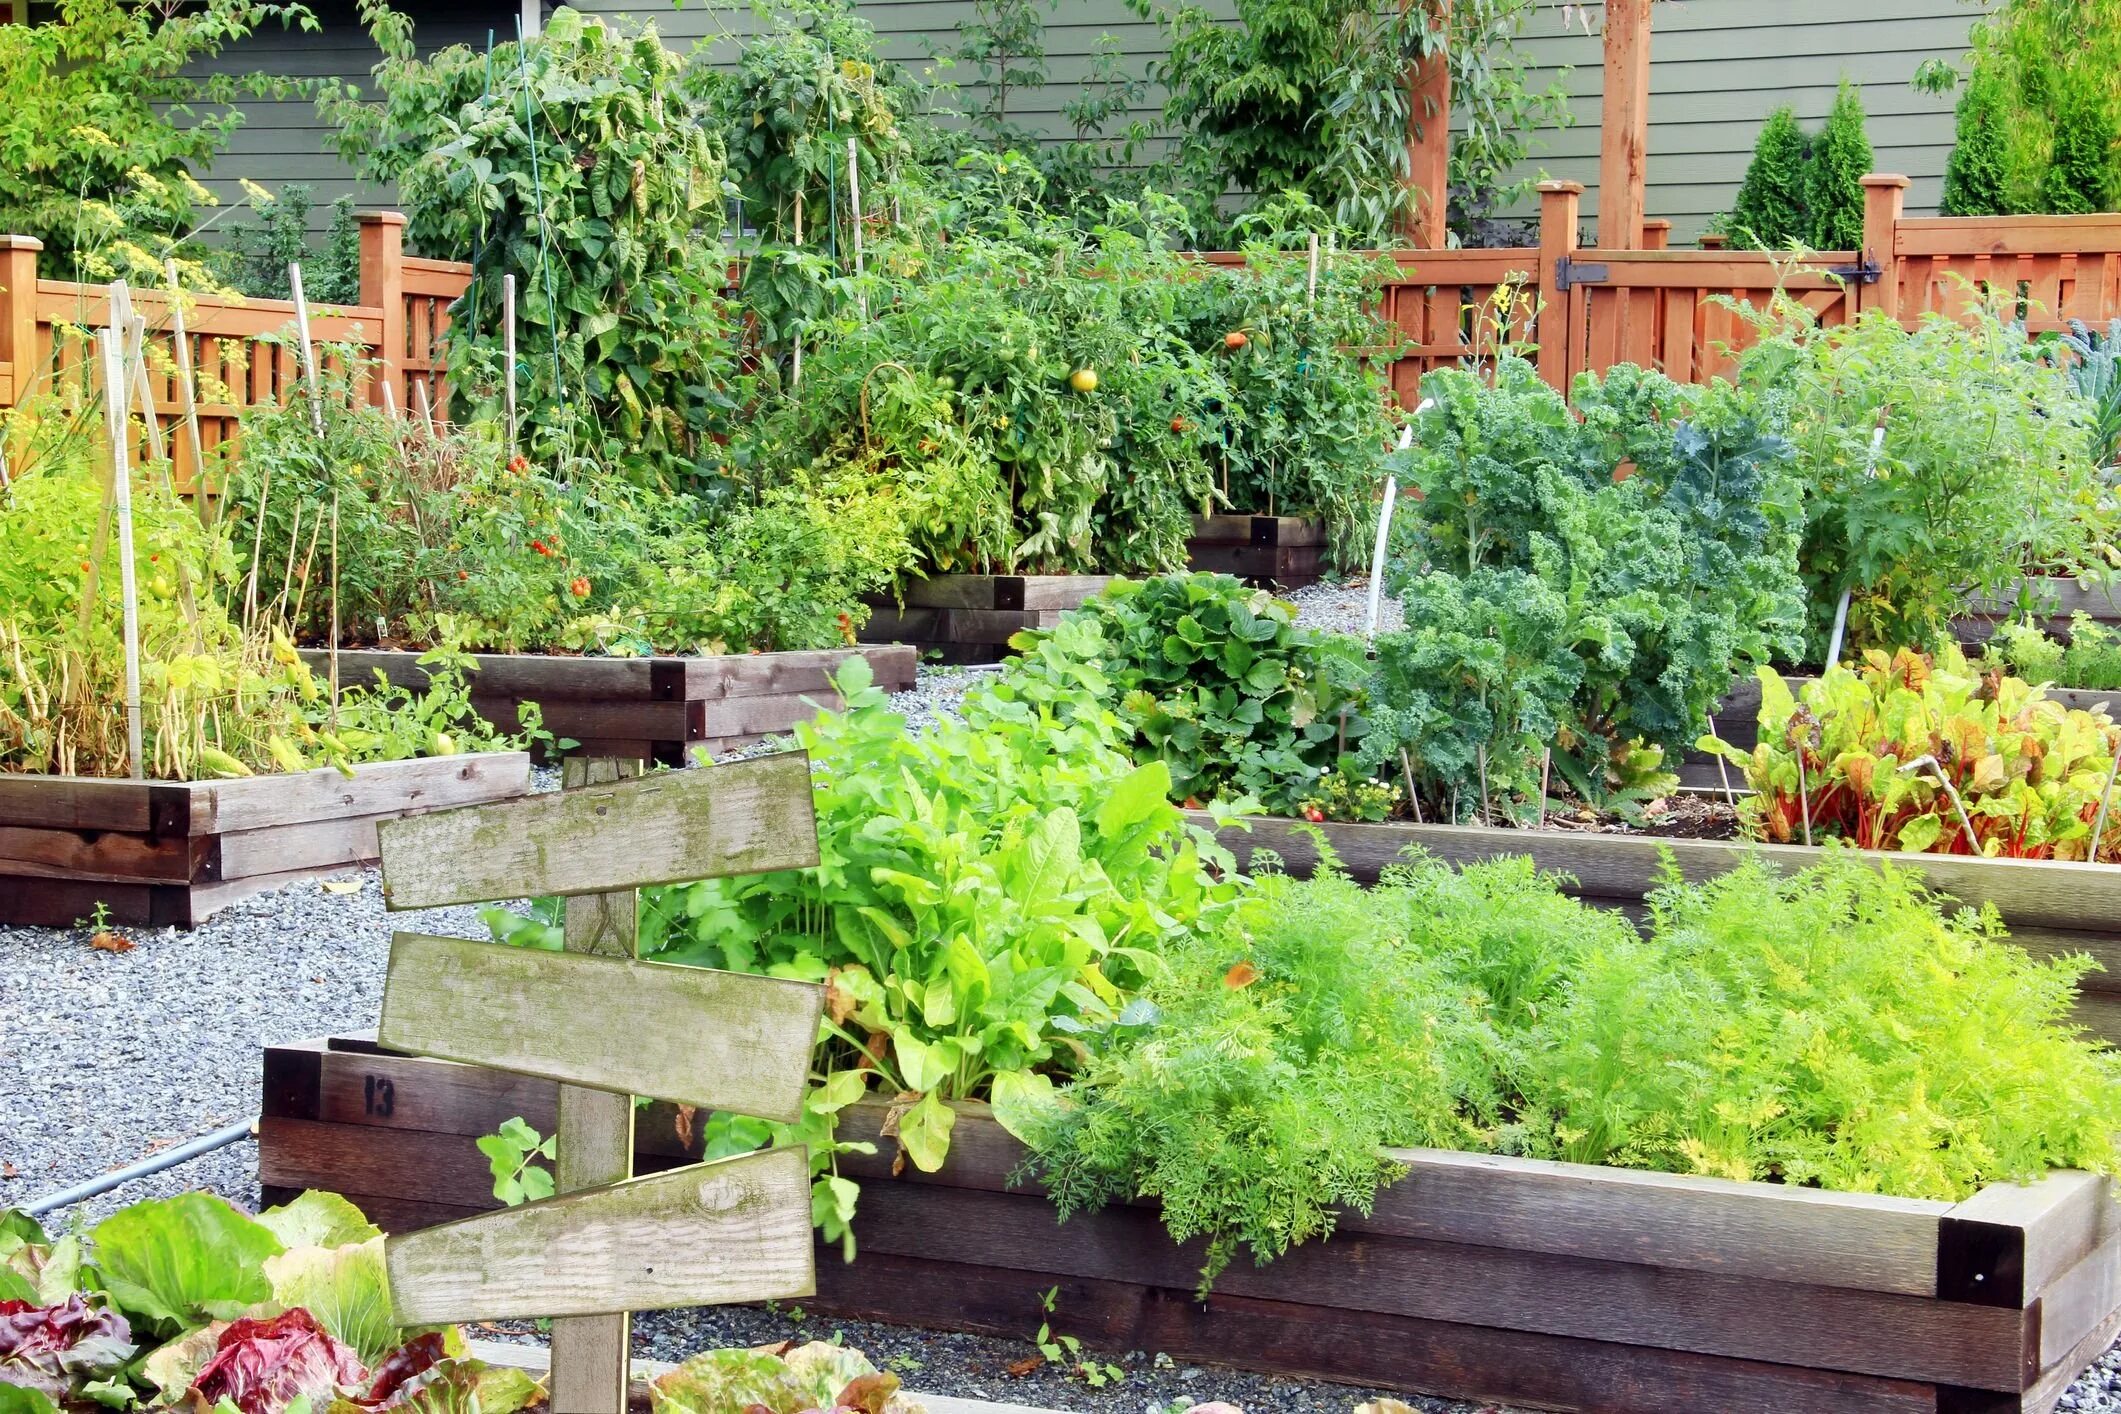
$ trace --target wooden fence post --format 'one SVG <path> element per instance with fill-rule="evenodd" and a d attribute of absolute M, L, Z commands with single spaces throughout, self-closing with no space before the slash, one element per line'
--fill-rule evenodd
<path fill-rule="evenodd" d="M 1642 250 L 1661 251 L 1669 248 L 1669 239 L 1672 223 L 1668 218 L 1648 218 L 1642 224 Z"/>
<path fill-rule="evenodd" d="M 1554 387 L 1566 393 L 1575 331 L 1569 327 L 1570 294 L 1562 285 L 1562 263 L 1576 252 L 1583 183 L 1570 180 L 1552 180 L 1540 183 L 1540 250 L 1537 295 L 1537 365 L 1542 378 Z"/>
<path fill-rule="evenodd" d="M 1604 72 L 1596 244 L 1603 249 L 1640 249 L 1646 207 L 1645 198 L 1651 40 L 1651 0 L 1606 0 L 1604 8 Z"/>
<path fill-rule="evenodd" d="M 407 406 L 404 367 L 407 345 L 403 255 L 403 231 L 407 217 L 397 212 L 373 212 L 360 215 L 359 304 L 380 309 L 377 343 L 381 379 L 390 385 L 392 400 L 397 406 Z M 380 388 L 370 388 L 371 401 L 384 402 Z"/>
<path fill-rule="evenodd" d="M 1858 310 L 1878 310 L 1894 320 L 1901 318 L 1901 282 L 1897 259 L 1897 225 L 1902 215 L 1909 179 L 1906 175 L 1873 173 L 1860 179 L 1865 191 L 1865 208 L 1862 258 L 1875 264 L 1880 272 L 1875 283 L 1858 287 Z"/>
<path fill-rule="evenodd" d="M 1447 247 L 1447 231 L 1451 92 L 1448 51 L 1442 47 L 1415 66 L 1409 74 L 1408 178 L 1403 215 L 1405 242 L 1413 248 L 1435 250 Z M 1432 23 L 1447 45 L 1451 15 L 1451 0 L 1427 0 Z M 1416 0 L 1402 0 L 1403 7 L 1412 5 Z"/>
<path fill-rule="evenodd" d="M 8 376 L 0 379 L 0 408 L 21 402 L 33 383 L 37 369 L 37 254 L 42 248 L 41 241 L 27 236 L 0 235 L 0 363 L 8 366 Z"/>

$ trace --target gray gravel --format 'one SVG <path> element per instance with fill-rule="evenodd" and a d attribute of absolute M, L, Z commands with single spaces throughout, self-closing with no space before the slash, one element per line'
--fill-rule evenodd
<path fill-rule="evenodd" d="M 474 908 L 385 915 L 373 869 L 342 875 L 362 885 L 354 894 L 336 894 L 312 881 L 236 904 L 195 931 L 133 930 L 134 951 L 118 954 L 90 950 L 83 930 L 0 929 L 0 1206 L 21 1203 L 256 1113 L 260 1047 L 374 1024 L 389 934 L 398 927 L 471 937 L 486 936 Z M 918 1390 L 1044 1406 L 1079 1414 L 1163 1414 L 1181 1401 L 1227 1400 L 1254 1414 L 1342 1414 L 1381 1392 L 1174 1362 L 1153 1352 L 1095 1351 L 1124 1372 L 1121 1381 L 1096 1390 L 1048 1364 L 1016 1376 L 1008 1368 L 1036 1354 L 1031 1333 L 1000 1339 L 831 1320 L 790 1308 L 718 1308 L 644 1315 L 637 1323 L 636 1354 L 667 1360 L 715 1346 L 841 1335 Z M 126 1202 L 199 1188 L 251 1207 L 257 1202 L 256 1147 L 245 1141 L 79 1206 L 78 1215 L 90 1222 Z M 919 685 L 893 702 L 918 728 L 950 711 L 983 670 L 923 667 Z M 1359 585 L 1320 585 L 1294 594 L 1307 624 L 1360 632 L 1365 598 Z M 2063 1396 L 2061 1410 L 2121 1412 L 2121 1349 L 2109 1353 Z M 1509 1414 L 1498 1409 L 1393 1392 L 1427 1414 Z M 556 772 L 539 772 L 541 788 L 556 786 Z"/>
<path fill-rule="evenodd" d="M 1288 592 L 1281 596 L 1298 605 L 1298 622 L 1312 627 L 1354 634 L 1364 633 L 1367 623 L 1367 577 L 1347 580 L 1327 580 L 1306 588 Z M 1400 602 L 1387 594 L 1380 597 L 1379 632 L 1391 632 L 1404 625 Z"/>

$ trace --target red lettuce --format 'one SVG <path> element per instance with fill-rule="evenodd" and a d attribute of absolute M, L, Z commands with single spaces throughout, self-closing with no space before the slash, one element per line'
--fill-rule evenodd
<path fill-rule="evenodd" d="M 92 1307 L 81 1293 L 74 1293 L 61 1305 L 41 1307 L 25 1300 L 0 1300 L 0 1382 L 36 1389 L 58 1402 L 85 1383 L 115 1376 L 136 1351 L 126 1319 L 116 1312 Z"/>
<path fill-rule="evenodd" d="M 216 1353 L 194 1381 L 193 1390 L 209 1408 L 225 1398 L 244 1414 L 280 1414 L 298 1397 L 308 1395 L 314 1407 L 326 1407 L 342 1388 L 365 1385 L 367 1375 L 356 1353 L 327 1334 L 307 1310 L 299 1307 L 271 1319 L 237 1319 L 221 1335 Z"/>

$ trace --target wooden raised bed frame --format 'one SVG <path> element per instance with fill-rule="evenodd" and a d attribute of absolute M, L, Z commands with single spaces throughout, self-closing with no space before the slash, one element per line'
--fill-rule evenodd
<path fill-rule="evenodd" d="M 902 643 L 949 664 L 997 662 L 1009 654 L 1009 639 L 1019 631 L 1053 628 L 1063 613 L 1077 608 L 1112 582 L 1112 575 L 997 575 L 951 574 L 907 581 L 899 595 L 871 598 L 871 618 L 857 633 L 864 643 Z"/>
<path fill-rule="evenodd" d="M 1227 573 L 1252 583 L 1264 583 L 1286 590 L 1306 587 L 1320 582 L 1328 541 L 1325 525 L 1316 519 L 1262 515 L 1220 515 L 1195 518 L 1188 544 L 1189 567 L 1194 570 Z"/>
<path fill-rule="evenodd" d="M 220 781 L 153 782 L 57 776 L 0 774 L 0 923 L 64 928 L 104 907 L 111 921 L 132 926 L 194 926 L 228 904 L 267 888 L 377 859 L 377 826 L 380 821 L 426 810 L 507 799 L 530 791 L 529 757 L 522 753 L 481 753 L 358 765 L 350 778 L 331 768 Z"/>
<path fill-rule="evenodd" d="M 919 660 L 914 650 L 893 646 L 740 655 L 626 658 L 527 654 L 474 654 L 477 670 L 469 679 L 475 709 L 502 732 L 519 731 L 521 703 L 537 703 L 546 731 L 578 743 L 568 754 L 639 760 L 674 766 L 692 764 L 700 750 L 716 756 L 786 732 L 815 715 L 815 702 L 838 705 L 830 677 L 844 660 L 857 654 L 869 659 L 878 686 L 892 693 L 912 687 Z M 391 650 L 343 650 L 337 655 L 342 683 L 371 683 L 378 671 L 392 683 L 418 689 L 429 679 L 415 652 Z M 330 655 L 323 650 L 304 650 L 304 659 L 321 675 Z"/>
<path fill-rule="evenodd" d="M 1978 1414 L 2044 1410 L 2121 1329 L 2121 1224 L 2106 1180 L 2068 1172 L 2027 1188 L 1997 1184 L 1959 1205 L 1433 1150 L 1399 1151 L 1410 1174 L 1381 1194 L 1372 1216 L 1346 1215 L 1333 1239 L 1304 1245 L 1263 1269 L 1240 1257 L 1203 1307 L 1191 1298 L 1203 1254 L 1171 1244 L 1152 1205 L 1121 1206 L 1059 1225 L 1045 1195 L 1008 1185 L 1025 1154 L 979 1106 L 962 1106 L 942 1173 L 891 1175 L 893 1142 L 841 1166 L 862 1183 L 855 1264 L 820 1249 L 818 1311 L 1019 1337 L 1040 1322 L 1040 1294 L 1055 1285 L 1065 1328 L 1107 1350 L 1134 1349 L 1386 1388 L 1620 1414 Z M 268 1049 L 259 1170 L 269 1201 L 309 1186 L 343 1191 L 384 1227 L 400 1231 L 493 1207 L 488 1169 L 472 1140 L 516 1114 L 549 1131 L 553 1084 L 444 1062 L 387 1056 L 353 1039 Z M 637 1160 L 664 1167 L 685 1157 L 670 1106 L 644 1110 Z M 841 1137 L 878 1139 L 884 1108 L 869 1101 L 847 1112 Z"/>

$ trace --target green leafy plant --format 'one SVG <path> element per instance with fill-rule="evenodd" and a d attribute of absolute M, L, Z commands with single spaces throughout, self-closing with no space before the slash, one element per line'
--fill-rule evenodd
<path fill-rule="evenodd" d="M 719 457 L 711 438 L 728 410 L 732 352 L 721 294 L 728 273 L 721 240 L 724 160 L 718 131 L 680 80 L 680 63 L 650 27 L 625 37 L 563 6 L 536 37 L 482 54 L 458 46 L 422 60 L 413 49 L 409 22 L 378 0 L 363 0 L 362 13 L 385 56 L 374 71 L 377 105 L 349 84 L 326 90 L 322 107 L 340 126 L 340 153 L 374 179 L 395 181 L 409 214 L 408 237 L 425 250 L 472 262 L 474 281 L 454 306 L 443 344 L 455 417 L 492 421 L 503 415 L 504 277 L 514 276 L 519 334 L 518 379 L 524 446 L 534 459 L 564 469 L 580 461 L 617 467 L 642 484 L 676 490 L 701 484 Z"/>
<path fill-rule="evenodd" d="M 359 295 L 359 233 L 352 197 L 341 196 L 331 203 L 331 218 L 320 249 L 312 250 L 309 226 L 313 189 L 303 184 L 286 185 L 276 194 L 245 180 L 255 224 L 231 223 L 226 229 L 225 246 L 216 252 L 215 265 L 223 282 L 249 297 L 291 299 L 290 263 L 301 262 L 306 299 L 314 305 L 351 305 Z"/>
<path fill-rule="evenodd" d="M 556 1156 L 557 1136 L 543 1136 L 518 1115 L 504 1122 L 496 1133 L 479 1137 L 476 1148 L 489 1160 L 495 1199 L 510 1207 L 552 1196 L 555 1187 L 552 1171 L 539 1162 L 550 1163 Z"/>
<path fill-rule="evenodd" d="M 1223 908 L 1233 889 L 1210 874 L 1230 859 L 1168 803 L 1169 775 L 1159 762 L 1137 766 L 1124 754 L 1122 729 L 1079 689 L 976 690 L 966 698 L 964 719 L 911 736 L 871 683 L 866 661 L 850 659 L 836 682 L 847 708 L 796 729 L 813 765 L 821 865 L 810 870 L 644 891 L 642 955 L 655 959 L 824 982 L 829 990 L 806 1121 L 792 1129 L 743 1120 L 729 1129 L 730 1143 L 752 1148 L 770 1137 L 812 1144 L 815 1214 L 828 1240 L 846 1239 L 859 1190 L 833 1167 L 836 1116 L 874 1086 L 892 1101 L 892 1131 L 906 1158 L 925 1172 L 940 1166 L 950 1144 L 953 1099 L 989 1098 L 1004 1108 L 1050 1086 L 1046 1071 L 1069 1064 L 1074 1037 L 1122 1024 L 1125 995 L 1167 940 Z"/>
<path fill-rule="evenodd" d="M 305 6 L 217 0 L 185 7 L 128 3 L 124 0 L 64 0 L 53 15 L 0 28 L 0 89 L 10 97 L 0 118 L 0 149 L 10 154 L 0 173 L 0 230 L 41 239 L 46 277 L 99 281 L 121 276 L 160 288 L 165 282 L 163 260 L 181 254 L 197 277 L 194 212 L 214 200 L 191 175 L 209 167 L 243 120 L 240 97 L 287 97 L 291 82 L 259 74 L 241 75 L 214 61 L 270 23 L 315 32 L 318 22 Z"/>
<path fill-rule="evenodd" d="M 1848 643 L 1883 647 L 1940 641 L 1969 597 L 2012 598 L 2025 574 L 2078 571 L 2107 561 L 2115 516 L 2088 447 L 2089 407 L 2060 368 L 2037 357 L 2021 331 L 1978 309 L 1963 320 L 1930 315 L 1912 330 L 1874 313 L 1825 329 L 1787 300 L 1759 320 L 1760 339 L 1741 356 L 1739 378 L 1763 421 L 1786 430 L 1806 493 L 1802 570 L 1810 603 L 1810 648 L 1822 651 L 1843 592 L 1849 592 Z"/>
<path fill-rule="evenodd" d="M 1808 243 L 1811 232 L 1807 209 L 1806 177 L 1809 145 L 1793 108 L 1785 104 L 1771 112 L 1757 138 L 1754 154 L 1742 179 L 1727 225 L 1743 244 L 1771 251 Z"/>
<path fill-rule="evenodd" d="M 1087 1387 L 1095 1389 L 1124 1381 L 1125 1373 L 1119 1366 L 1084 1357 L 1080 1338 L 1055 1330 L 1052 1323 L 1057 1309 L 1059 1288 L 1055 1285 L 1040 1295 L 1042 1320 L 1032 1342 L 1048 1364 L 1061 1366 L 1070 1374 L 1080 1377 Z"/>
<path fill-rule="evenodd" d="M 1841 838 L 1862 848 L 2013 858 L 2084 860 L 2094 851 L 2093 829 L 2105 825 L 2097 850 L 2111 860 L 2121 845 L 2121 815 L 2105 818 L 2121 734 L 2104 712 L 2069 709 L 2019 678 L 1975 674 L 1955 647 L 1946 646 L 1933 659 L 1911 650 L 1867 650 L 1860 670 L 1834 664 L 1795 696 L 1772 670 L 1763 670 L 1759 744 L 1748 754 L 1708 736 L 1700 744 L 1741 764 L 1755 794 L 1745 805 L 1745 819 L 1761 837 L 1780 843 Z"/>
<path fill-rule="evenodd" d="M 1299 191 L 1359 245 L 1384 245 L 1404 213 L 1408 133 L 1429 116 L 1412 113 L 1406 73 L 1427 57 L 1442 54 L 1450 66 L 1454 112 L 1469 115 L 1451 143 L 1451 190 L 1462 232 L 1530 189 L 1524 168 L 1534 130 L 1567 120 L 1558 85 L 1536 93 L 1528 81 L 1529 64 L 1514 43 L 1532 6 L 1524 0 L 1458 0 L 1445 27 L 1436 26 L 1428 5 L 1372 6 L 1357 0 L 1240 0 L 1234 17 L 1198 4 L 1133 0 L 1137 13 L 1156 19 L 1168 41 L 1168 56 L 1151 66 L 1150 77 L 1168 89 L 1164 123 L 1179 136 L 1180 158 L 1204 238 L 1221 224 L 1217 204 L 1231 189 L 1268 198 Z"/>
<path fill-rule="evenodd" d="M 1788 878 L 1753 860 L 1708 883 L 1682 883 L 1675 869 L 1653 897 L 1646 938 L 1621 915 L 1570 899 L 1524 857 L 1454 869 L 1418 856 L 1364 890 L 1333 870 L 1306 882 L 1266 875 L 1225 923 L 1177 947 L 1144 995 L 1153 1019 L 1104 1049 L 1021 1126 L 1063 1215 L 1137 1197 L 1157 1198 L 1173 1238 L 1206 1237 L 1205 1286 L 1242 1250 L 1263 1262 L 1331 1231 L 1340 1210 L 1369 1211 L 1376 1189 L 1405 1172 L 1392 1147 L 1433 1146 L 1952 1200 L 1994 1181 L 2025 1181 L 2056 1167 L 2116 1168 L 2121 1066 L 2112 1052 L 2083 1040 L 2066 1021 L 2085 958 L 2038 961 L 2007 942 L 1994 914 L 1950 909 L 1905 870 L 1871 868 L 1842 852 Z"/>
<path fill-rule="evenodd" d="M 182 1405 L 227 1414 L 303 1414 L 312 1408 L 469 1409 L 511 1414 L 543 1398 L 538 1384 L 522 1371 L 497 1369 L 469 1357 L 457 1329 L 401 1329 L 391 1317 L 381 1233 L 342 1197 L 312 1191 L 252 1219 L 214 1195 L 194 1192 L 130 1205 L 83 1232 L 54 1238 L 24 1214 L 0 1210 L 0 1408 L 28 1413 Z"/>
<path fill-rule="evenodd" d="M 1019 634 L 1013 644 L 1021 655 L 1005 670 L 998 690 L 1012 693 L 1089 687 L 1103 712 L 1114 712 L 1131 731 L 1130 749 L 1137 760 L 1162 763 L 1175 800 L 1236 802 L 1250 798 L 1284 814 L 1297 810 L 1358 746 L 1366 730 L 1361 690 L 1366 670 L 1357 640 L 1299 627 L 1293 606 L 1225 575 L 1197 573 L 1117 583 L 1051 630 Z"/>
<path fill-rule="evenodd" d="M 1398 519 L 1391 583 L 1404 597 L 1406 630 L 1379 638 L 1365 766 L 1404 773 L 1410 790 L 1456 820 L 1478 801 L 1484 819 L 1555 778 L 1593 802 L 1619 801 L 1656 783 L 1661 763 L 1692 741 L 1737 671 L 1795 648 L 1802 607 L 1795 571 L 1799 498 L 1789 476 L 1789 450 L 1726 384 L 1684 390 L 1659 375 L 1620 365 L 1602 381 L 1585 375 L 1574 389 L 1575 413 L 1519 356 L 1502 356 L 1492 386 L 1464 370 L 1435 371 L 1421 385 L 1427 401 L 1400 479 L 1413 490 Z"/>
<path fill-rule="evenodd" d="M 2066 639 L 2056 640 L 2028 618 L 2001 624 L 1987 641 L 1978 667 L 1985 674 L 2005 674 L 2031 683 L 2078 689 L 2121 690 L 2121 632 L 2080 612 L 2073 615 Z"/>

